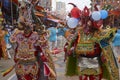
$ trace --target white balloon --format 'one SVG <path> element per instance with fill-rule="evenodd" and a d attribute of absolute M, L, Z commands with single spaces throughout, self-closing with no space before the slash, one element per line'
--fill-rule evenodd
<path fill-rule="evenodd" d="M 75 28 L 78 24 L 79 20 L 75 18 L 69 18 L 67 22 L 67 24 L 69 27 L 70 28 Z"/>
<path fill-rule="evenodd" d="M 99 11 L 94 11 L 92 14 L 92 19 L 96 21 L 97 21 L 101 19 L 101 15 Z"/>

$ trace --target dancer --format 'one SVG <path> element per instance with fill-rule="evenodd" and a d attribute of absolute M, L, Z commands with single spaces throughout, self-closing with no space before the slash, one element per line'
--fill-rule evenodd
<path fill-rule="evenodd" d="M 56 76 L 55 71 L 52 69 L 54 69 L 54 65 L 52 63 L 52 60 L 48 60 L 51 59 L 48 57 L 50 57 L 44 48 L 47 47 L 44 43 L 44 45 L 39 42 L 43 40 L 44 40 L 39 33 L 40 32 L 32 31 L 35 29 L 33 29 L 34 27 L 32 26 L 37 26 L 42 27 L 37 24 L 33 24 L 32 20 L 31 20 L 32 18 L 30 14 L 32 13 L 29 13 L 29 15 L 25 16 L 27 12 L 27 7 L 24 7 L 24 10 L 23 8 L 23 6 L 21 11 L 25 13 L 21 14 L 20 14 L 18 30 L 16 29 L 12 35 L 11 34 L 10 40 L 12 43 L 16 43 L 15 54 L 14 58 L 15 64 L 15 70 L 18 80 L 51 80 L 55 80 Z M 33 12 L 32 15 L 34 14 Z M 42 31 L 41 29 L 40 31 Z M 50 65 L 52 64 L 52 66 Z M 52 75 L 52 79 L 51 78 Z M 44 38 L 44 35 L 43 36 Z"/>
<path fill-rule="evenodd" d="M 66 64 L 66 75 L 68 76 L 72 76 L 77 75 L 79 76 L 79 80 L 102 80 L 103 78 L 109 80 L 119 80 L 119 71 L 118 67 L 116 63 L 115 57 L 110 44 L 111 41 L 114 36 L 116 29 L 108 28 L 104 29 L 100 28 L 102 27 L 102 23 L 98 25 L 93 25 L 99 23 L 99 21 L 97 22 L 93 21 L 89 16 L 86 16 L 85 21 L 82 26 L 78 26 L 72 30 L 75 30 L 73 34 L 75 35 L 70 39 L 73 39 L 67 42 L 70 44 L 66 44 L 66 46 L 64 48 L 66 55 L 67 53 Z"/>

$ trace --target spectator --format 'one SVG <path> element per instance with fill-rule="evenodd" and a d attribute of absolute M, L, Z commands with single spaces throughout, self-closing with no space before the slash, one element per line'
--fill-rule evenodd
<path fill-rule="evenodd" d="M 56 48 L 57 48 L 57 31 L 58 33 L 57 27 L 54 27 L 53 25 L 49 25 L 52 27 L 48 28 L 49 34 L 49 40 L 50 44 L 49 42 L 50 46 L 50 51 L 51 51 Z"/>

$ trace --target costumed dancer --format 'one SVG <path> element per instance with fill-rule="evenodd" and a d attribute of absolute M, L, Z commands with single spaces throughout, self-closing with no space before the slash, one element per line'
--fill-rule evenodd
<path fill-rule="evenodd" d="M 25 16 L 27 12 L 27 8 L 30 8 L 25 6 L 23 10 L 23 6 L 22 9 L 22 13 L 24 9 L 24 13 L 20 15 L 19 22 L 18 30 L 19 29 L 18 31 L 17 28 L 11 36 L 10 39 L 11 43 L 16 43 L 15 53 L 14 58 L 15 64 L 12 69 L 15 68 L 15 70 L 18 80 L 51 80 L 53 79 L 49 79 L 50 74 L 51 75 L 55 77 L 54 69 L 53 71 L 50 65 L 49 66 L 50 61 L 47 59 L 49 59 L 47 54 L 44 52 L 43 48 L 41 48 L 42 46 L 37 43 L 39 43 L 40 35 L 36 32 L 32 30 L 34 30 L 33 27 L 34 26 L 32 22 L 31 22 L 32 17 L 30 17 L 30 15 L 31 13 L 26 16 Z M 43 65 L 43 67 L 40 66 Z M 34 14 L 33 12 L 32 15 Z M 42 62 L 43 64 L 40 63 Z M 28 19 L 29 17 L 29 21 Z M 37 24 L 36 26 L 38 26 Z M 3 75 L 5 75 L 4 73 Z M 46 77 L 47 75 L 47 79 Z"/>
<path fill-rule="evenodd" d="M 90 18 L 89 15 L 85 16 L 87 17 L 89 17 L 84 19 L 86 19 L 84 24 L 83 24 L 81 28 L 80 26 L 76 27 L 76 32 L 75 30 L 74 36 L 67 46 L 65 46 L 65 54 L 66 52 L 68 56 L 66 60 L 67 60 L 66 67 L 66 75 L 68 76 L 72 76 L 77 75 L 79 76 L 79 80 L 102 80 L 103 78 L 109 80 L 119 80 L 119 76 L 118 67 L 116 63 L 115 57 L 112 50 L 110 43 L 113 37 L 114 37 L 115 29 L 111 29 L 111 28 L 103 30 L 100 30 L 100 27 L 103 25 L 97 23 L 101 23 L 99 21 L 95 21 Z M 94 25 L 96 24 L 98 24 L 98 25 Z"/>
<path fill-rule="evenodd" d="M 32 27 L 27 26 L 29 25 L 25 26 L 24 24 L 23 28 L 24 27 L 23 29 L 25 30 L 21 31 L 20 31 L 13 34 L 10 39 L 12 43 L 15 42 L 17 43 L 17 48 L 16 46 L 14 60 L 16 64 L 15 69 L 16 75 L 17 73 L 18 80 L 24 80 L 24 79 L 28 80 L 32 79 L 37 80 L 41 79 L 41 75 L 43 75 L 49 76 L 50 72 L 49 67 L 47 64 L 48 62 L 46 61 L 48 61 L 46 57 L 45 55 L 44 57 L 45 54 L 42 50 L 41 46 L 37 44 L 37 41 L 39 41 L 39 34 L 38 36 L 37 32 L 33 32 L 31 28 Z M 40 60 L 44 63 L 43 66 L 44 66 L 42 69 L 41 65 L 43 64 L 40 64 Z M 43 73 L 41 74 L 40 71 L 43 70 Z M 43 79 L 46 80 L 48 79 Z"/>
<path fill-rule="evenodd" d="M 16 43 L 17 45 L 16 49 L 15 50 L 14 60 L 15 62 L 15 70 L 18 80 L 28 80 L 32 79 L 37 80 L 39 79 L 38 72 L 39 74 L 39 67 L 38 63 L 34 54 L 35 54 L 35 50 L 34 45 L 36 41 L 38 38 L 38 37 L 37 33 L 33 32 L 32 31 L 29 26 L 25 27 L 27 26 L 24 26 L 25 29 L 23 31 L 19 31 L 19 32 L 12 35 L 11 34 L 10 40 L 12 43 Z"/>

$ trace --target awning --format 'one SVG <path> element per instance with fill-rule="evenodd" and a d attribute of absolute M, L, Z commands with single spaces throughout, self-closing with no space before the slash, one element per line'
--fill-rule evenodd
<path fill-rule="evenodd" d="M 114 11 L 109 11 L 109 15 L 114 15 L 119 16 L 120 15 L 120 11 L 118 10 L 112 10 Z"/>
<path fill-rule="evenodd" d="M 44 17 L 44 14 L 41 13 L 37 13 L 36 11 L 35 15 L 39 17 Z"/>
<path fill-rule="evenodd" d="M 61 20 L 55 19 L 47 18 L 47 20 L 48 20 L 59 23 L 60 21 L 61 23 Z"/>
<path fill-rule="evenodd" d="M 34 14 L 39 17 L 44 17 L 44 14 L 37 12 Z M 47 18 L 54 19 L 54 17 L 50 15 L 48 15 Z"/>

